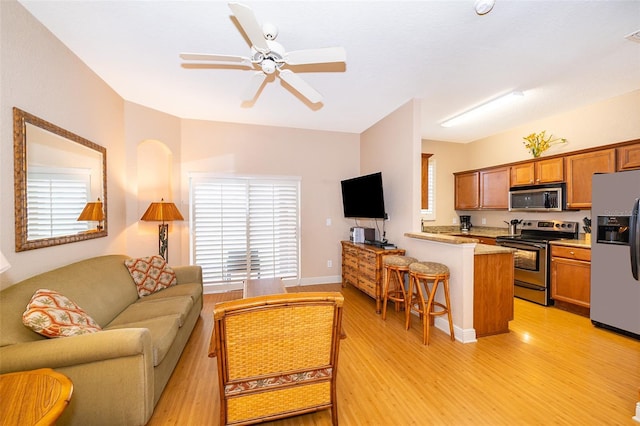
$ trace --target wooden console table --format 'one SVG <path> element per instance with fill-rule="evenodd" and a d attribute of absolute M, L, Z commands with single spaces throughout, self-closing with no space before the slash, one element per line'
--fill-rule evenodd
<path fill-rule="evenodd" d="M 405 249 L 385 249 L 375 246 L 366 244 L 354 243 L 347 241 L 342 241 L 342 287 L 350 284 L 359 289 L 376 300 L 376 313 L 381 313 L 382 289 L 384 273 L 383 269 L 382 258 L 387 255 L 405 255 Z"/>
<path fill-rule="evenodd" d="M 0 425 L 50 425 L 54 424 L 66 407 L 71 397 L 73 390 L 73 384 L 69 378 L 49 368 L 35 370 L 10 373 L 0 375 Z"/>

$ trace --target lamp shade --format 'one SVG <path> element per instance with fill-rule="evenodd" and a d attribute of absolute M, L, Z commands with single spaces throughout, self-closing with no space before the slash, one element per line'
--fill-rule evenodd
<path fill-rule="evenodd" d="M 2 253 L 0 251 L 0 273 L 4 272 L 9 269 L 11 265 L 10 264 Z"/>
<path fill-rule="evenodd" d="M 181 214 L 175 204 L 170 202 L 165 202 L 162 198 L 161 202 L 155 202 L 151 203 L 141 218 L 141 220 L 148 221 L 159 221 L 164 222 L 178 220 L 185 220 Z"/>
<path fill-rule="evenodd" d="M 88 202 L 81 213 L 77 220 L 80 221 L 100 221 L 104 220 L 103 204 L 99 197 L 97 202 Z"/>

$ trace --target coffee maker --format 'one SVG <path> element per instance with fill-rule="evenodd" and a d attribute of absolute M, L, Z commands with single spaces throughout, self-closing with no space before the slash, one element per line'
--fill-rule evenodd
<path fill-rule="evenodd" d="M 460 229 L 462 232 L 466 232 L 470 231 L 473 225 L 471 223 L 471 219 L 470 221 L 471 216 L 467 215 L 461 215 L 460 218 Z"/>

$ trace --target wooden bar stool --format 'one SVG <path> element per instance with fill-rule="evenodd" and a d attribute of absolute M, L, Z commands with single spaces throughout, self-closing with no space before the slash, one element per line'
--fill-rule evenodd
<path fill-rule="evenodd" d="M 404 281 L 405 276 L 409 271 L 409 265 L 417 261 L 417 259 L 407 256 L 393 255 L 383 256 L 383 266 L 385 271 L 383 291 L 383 302 L 382 319 L 386 320 L 387 301 L 391 299 L 394 303 L 396 311 L 400 310 L 399 302 L 404 305 L 406 310 L 407 293 L 405 288 Z"/>
<path fill-rule="evenodd" d="M 455 338 L 450 306 L 449 283 L 449 278 L 450 274 L 447 266 L 439 263 L 431 262 L 414 262 L 409 267 L 409 289 L 407 297 L 406 322 L 406 329 L 410 329 L 411 314 L 412 310 L 418 312 L 423 323 L 423 344 L 429 345 L 430 327 L 433 324 L 434 316 L 447 315 L 448 319 L 451 339 L 454 342 Z M 443 283 L 443 289 L 445 300 L 445 304 L 435 301 L 435 296 L 440 283 Z M 424 287 L 420 285 L 422 280 Z M 428 283 L 432 283 L 431 289 Z"/>

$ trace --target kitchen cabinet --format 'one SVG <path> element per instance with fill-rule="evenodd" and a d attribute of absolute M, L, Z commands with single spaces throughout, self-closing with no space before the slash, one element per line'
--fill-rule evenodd
<path fill-rule="evenodd" d="M 455 210 L 465 210 L 476 209 L 480 207 L 479 196 L 479 172 L 466 172 L 468 173 L 455 174 L 454 178 L 455 180 Z"/>
<path fill-rule="evenodd" d="M 507 333 L 509 329 L 509 321 L 514 318 L 514 257 L 512 252 L 507 253 L 497 253 L 478 255 L 474 255 L 474 290 L 473 319 L 476 337 L 480 337 L 502 333 Z"/>
<path fill-rule="evenodd" d="M 455 210 L 496 209 L 508 209 L 509 175 L 509 167 L 500 167 L 485 170 L 455 174 Z"/>
<path fill-rule="evenodd" d="M 591 209 L 592 175 L 595 173 L 610 173 L 615 172 L 616 168 L 615 157 L 616 159 L 616 148 L 609 148 L 611 149 L 599 150 L 585 153 L 566 156 L 565 159 L 567 187 L 567 193 L 566 200 L 568 209 Z"/>
<path fill-rule="evenodd" d="M 382 258 L 386 255 L 405 255 L 405 249 L 384 249 L 371 245 L 355 243 L 348 241 L 342 241 L 342 286 L 349 284 L 357 288 L 376 300 L 376 313 L 381 313 L 383 275 L 384 277 Z"/>
<path fill-rule="evenodd" d="M 564 160 L 562 156 L 548 159 L 531 161 L 530 162 L 514 165 L 510 167 L 510 182 L 511 186 L 515 186 L 561 182 L 564 180 Z"/>
<path fill-rule="evenodd" d="M 640 169 L 640 142 L 635 144 L 629 145 L 617 148 L 616 150 L 617 158 L 617 171 Z"/>
<path fill-rule="evenodd" d="M 591 271 L 590 267 L 591 255 L 591 250 L 586 248 L 560 246 L 551 244 L 551 297 L 559 307 L 567 306 L 563 304 L 573 305 L 574 309 L 568 309 L 588 316 L 590 305 L 590 287 Z"/>

